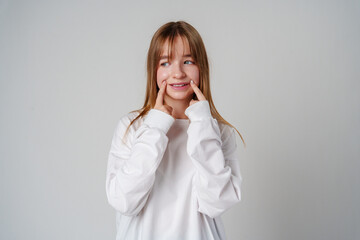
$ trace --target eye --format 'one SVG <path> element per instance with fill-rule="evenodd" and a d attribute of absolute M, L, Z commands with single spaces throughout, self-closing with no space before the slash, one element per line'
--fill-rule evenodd
<path fill-rule="evenodd" d="M 194 64 L 196 63 L 190 60 L 187 60 L 183 63 L 188 64 Z"/>
<path fill-rule="evenodd" d="M 168 66 L 169 64 L 169 62 L 164 62 L 159 64 L 162 66 Z"/>

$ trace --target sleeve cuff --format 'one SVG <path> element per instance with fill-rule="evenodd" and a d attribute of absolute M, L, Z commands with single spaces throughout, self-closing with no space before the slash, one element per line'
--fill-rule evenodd
<path fill-rule="evenodd" d="M 150 109 L 144 121 L 145 124 L 152 128 L 157 128 L 161 130 L 166 133 L 167 133 L 170 128 L 175 120 L 173 117 L 166 113 L 157 109 Z"/>
<path fill-rule="evenodd" d="M 185 111 L 185 113 L 191 121 L 200 121 L 204 119 L 212 118 L 209 103 L 207 100 L 203 100 L 198 102 L 197 102 L 188 107 Z"/>

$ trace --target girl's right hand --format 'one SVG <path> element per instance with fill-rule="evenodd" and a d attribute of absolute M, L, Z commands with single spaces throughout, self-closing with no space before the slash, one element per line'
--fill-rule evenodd
<path fill-rule="evenodd" d="M 164 104 L 164 96 L 167 83 L 165 80 L 164 80 L 161 85 L 160 90 L 159 89 L 156 101 L 154 108 L 155 109 L 162 111 L 172 116 L 173 110 L 173 108 L 171 106 Z"/>

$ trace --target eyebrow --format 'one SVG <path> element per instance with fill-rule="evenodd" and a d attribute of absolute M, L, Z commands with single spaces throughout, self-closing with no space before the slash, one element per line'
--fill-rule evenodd
<path fill-rule="evenodd" d="M 168 59 L 169 57 L 166 55 L 164 55 L 160 57 L 160 60 L 164 59 Z M 192 57 L 192 55 L 190 54 L 187 54 L 183 55 L 183 57 Z"/>

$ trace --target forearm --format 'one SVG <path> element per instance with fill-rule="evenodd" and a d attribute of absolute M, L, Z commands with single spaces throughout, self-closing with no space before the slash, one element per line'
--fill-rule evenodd
<path fill-rule="evenodd" d="M 188 130 L 188 138 L 187 151 L 196 169 L 196 173 L 193 179 L 193 183 L 199 207 L 198 211 L 206 214 L 211 217 L 216 217 L 241 200 L 240 187 L 241 180 L 239 164 L 236 152 L 236 142 L 234 130 L 229 132 L 230 128 L 226 128 L 226 139 L 222 142 L 219 126 L 216 120 L 211 116 L 206 103 L 203 103 L 190 111 L 195 115 L 188 114 L 193 119 Z"/>
<path fill-rule="evenodd" d="M 150 112 L 148 117 L 140 127 L 134 133 L 134 139 L 129 149 L 125 150 L 126 149 L 122 144 L 119 148 L 119 141 L 114 139 L 109 155 L 109 160 L 106 183 L 107 196 L 110 204 L 124 215 L 137 215 L 146 203 L 146 202 L 155 180 L 155 173 L 160 163 L 167 146 L 168 140 L 166 133 L 171 125 L 172 119 L 155 110 Z"/>

